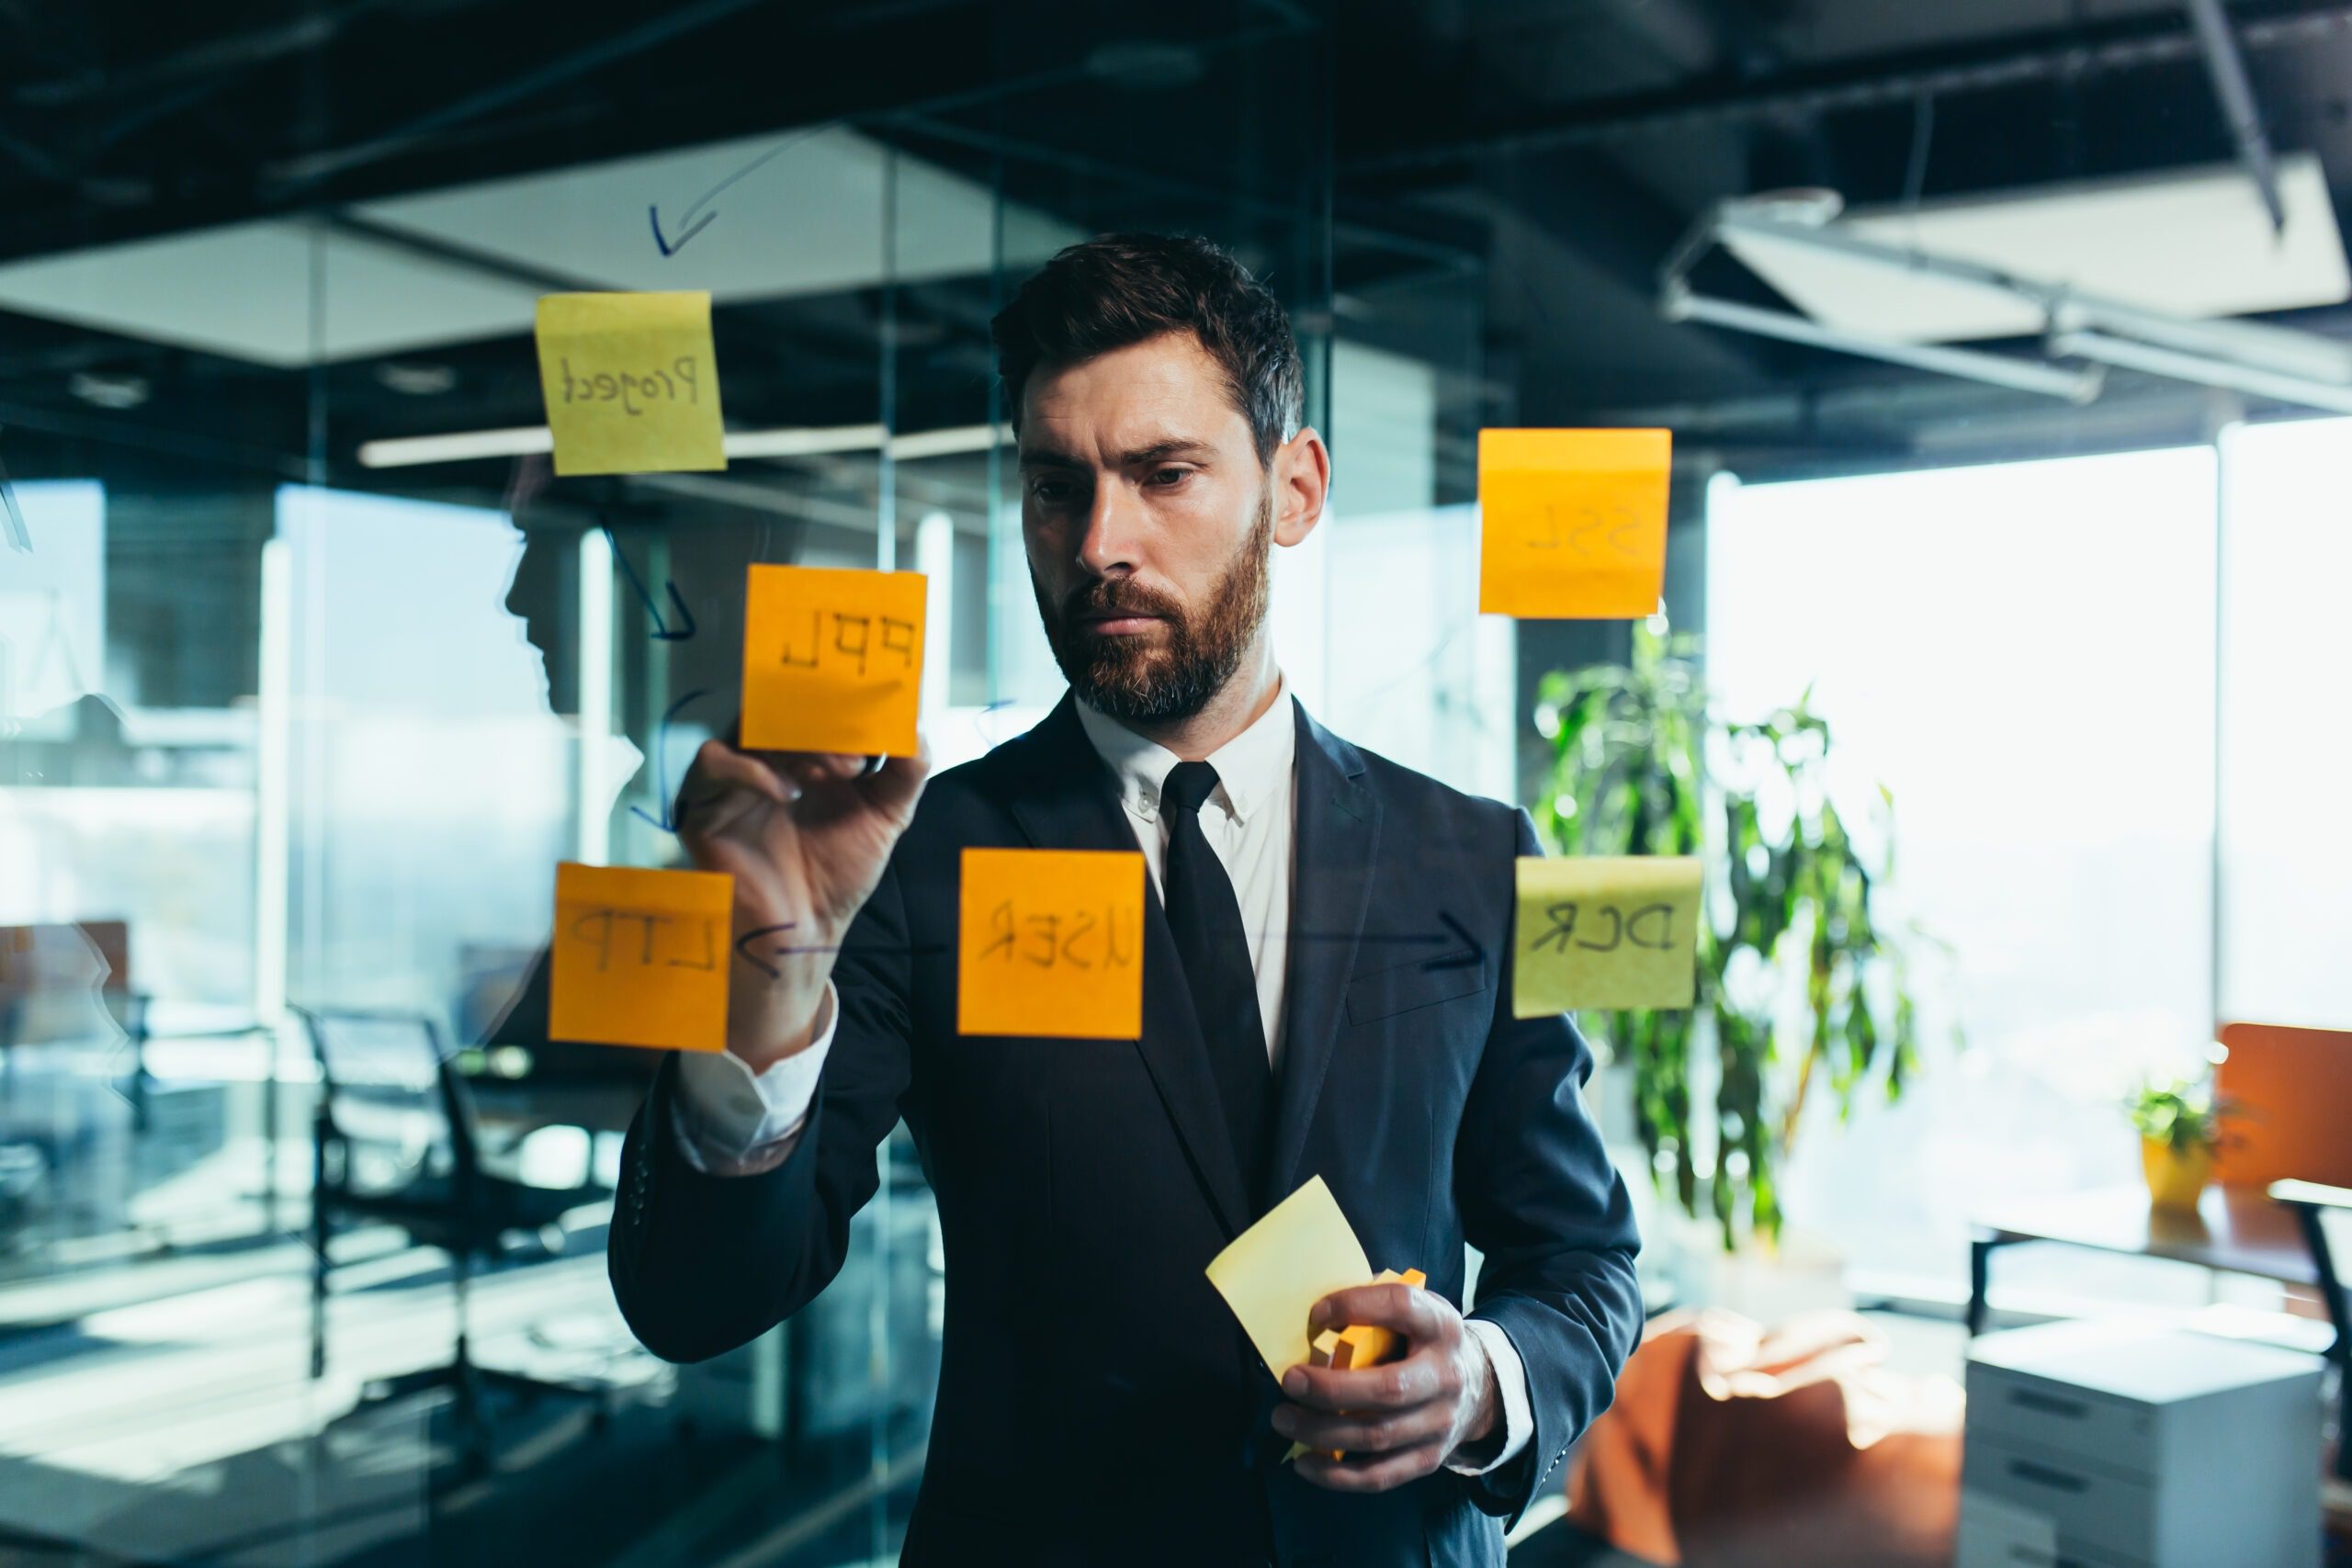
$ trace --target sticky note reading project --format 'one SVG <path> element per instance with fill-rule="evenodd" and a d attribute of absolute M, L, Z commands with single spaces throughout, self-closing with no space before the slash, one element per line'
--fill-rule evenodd
<path fill-rule="evenodd" d="M 554 443 L 554 470 L 559 476 L 724 469 L 727 464 L 707 292 L 548 294 L 537 302 L 537 336 L 544 398 Z"/>
<path fill-rule="evenodd" d="M 1529 618 L 1639 618 L 1656 614 L 1663 586 L 1672 434 L 1663 429 L 1567 430 L 1485 429 L 1479 434 L 1479 497 L 1481 514 L 1480 611 Z"/>
<path fill-rule="evenodd" d="M 925 632 L 926 577 L 919 573 L 752 564 L 747 582 L 741 744 L 751 749 L 910 756 L 915 753 Z"/>
<path fill-rule="evenodd" d="M 1513 1016 L 1526 1018 L 1579 1009 L 1684 1009 L 1694 1004 L 1696 974 L 1696 936 L 1701 909 L 1702 865 L 1696 857 L 1617 857 L 1551 858 L 1530 856 L 1517 859 L 1517 907 L 1514 941 Z"/>
<path fill-rule="evenodd" d="M 967 849 L 963 852 L 959 929 L 958 1031 L 965 1034 L 1134 1040 L 1141 1035 L 1145 865 L 1140 852 Z"/>
<path fill-rule="evenodd" d="M 562 862 L 557 868 L 548 1037 L 565 1041 L 707 1051 L 725 1049 L 731 932 L 732 878 L 725 874 L 605 867 Z"/>
<path fill-rule="evenodd" d="M 1315 1303 L 1333 1291 L 1363 1285 L 1373 1280 L 1373 1270 L 1356 1235 L 1322 1178 L 1316 1175 L 1229 1244 L 1207 1267 L 1207 1276 L 1233 1311 L 1270 1372 L 1278 1379 L 1291 1367 L 1310 1361 L 1308 1318 Z"/>

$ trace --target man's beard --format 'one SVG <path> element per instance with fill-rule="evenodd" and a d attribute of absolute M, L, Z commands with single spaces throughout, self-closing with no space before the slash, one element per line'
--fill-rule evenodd
<path fill-rule="evenodd" d="M 1033 587 L 1052 652 L 1078 695 L 1097 710 L 1129 725 L 1157 725 L 1182 721 L 1200 713 L 1235 674 L 1267 611 L 1270 589 L 1272 490 L 1262 495 L 1250 532 L 1198 610 L 1190 614 L 1176 599 L 1123 578 L 1093 580 L 1068 595 L 1058 610 L 1050 605 L 1033 571 Z M 1119 637 L 1089 631 L 1077 618 L 1108 613 L 1159 616 L 1165 629 L 1161 644 L 1153 646 L 1148 633 Z"/>

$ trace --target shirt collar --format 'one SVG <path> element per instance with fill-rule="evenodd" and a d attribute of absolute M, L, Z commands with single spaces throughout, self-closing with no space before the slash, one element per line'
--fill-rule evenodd
<path fill-rule="evenodd" d="M 1218 773 L 1219 786 L 1212 799 L 1222 798 L 1230 818 L 1245 824 L 1255 811 L 1275 801 L 1289 783 L 1295 757 L 1295 722 L 1286 682 L 1278 684 L 1276 697 L 1262 715 L 1206 759 Z M 1148 820 L 1157 818 L 1161 784 L 1180 759 L 1174 752 L 1130 729 L 1080 700 L 1075 701 L 1076 714 L 1091 743 L 1115 777 L 1123 805 Z"/>

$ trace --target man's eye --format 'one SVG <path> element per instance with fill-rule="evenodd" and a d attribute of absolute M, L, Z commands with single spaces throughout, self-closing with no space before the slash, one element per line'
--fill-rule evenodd
<path fill-rule="evenodd" d="M 1069 499 L 1070 488 L 1067 481 L 1052 480 L 1041 480 L 1033 484 L 1031 491 L 1034 498 L 1042 502 L 1049 504 L 1057 504 Z"/>
<path fill-rule="evenodd" d="M 1189 477 L 1190 470 L 1171 468 L 1154 471 L 1150 476 L 1149 482 L 1161 488 L 1171 488 Z"/>

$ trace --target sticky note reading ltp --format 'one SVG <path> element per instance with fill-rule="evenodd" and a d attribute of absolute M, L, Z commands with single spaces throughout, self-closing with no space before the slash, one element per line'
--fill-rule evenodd
<path fill-rule="evenodd" d="M 727 465 L 707 292 L 548 294 L 537 304 L 537 338 L 544 397 L 554 444 L 554 470 L 560 476 L 723 469 Z"/>
<path fill-rule="evenodd" d="M 548 1037 L 564 1041 L 709 1051 L 725 1049 L 731 930 L 732 878 L 723 874 L 605 867 L 562 862 L 557 869 Z"/>
<path fill-rule="evenodd" d="M 1638 618 L 1656 614 L 1663 588 L 1672 434 L 1664 429 L 1569 430 L 1485 429 L 1478 435 L 1481 539 L 1480 611 L 1529 618 Z"/>
<path fill-rule="evenodd" d="M 922 686 L 927 579 L 919 573 L 752 564 L 747 584 L 741 743 L 751 749 L 913 756 Z"/>
<path fill-rule="evenodd" d="M 967 849 L 963 852 L 959 927 L 958 1031 L 965 1034 L 1129 1040 L 1140 1037 L 1142 1017 L 1142 938 L 1145 867 L 1140 852 Z"/>
<path fill-rule="evenodd" d="M 1332 1292 L 1366 1284 L 1374 1275 L 1362 1245 L 1320 1175 L 1311 1179 L 1240 1235 L 1207 1266 L 1208 1278 L 1232 1309 L 1270 1372 L 1278 1379 L 1290 1368 L 1310 1360 L 1309 1314 L 1316 1302 Z"/>
<path fill-rule="evenodd" d="M 1519 1019 L 1579 1009 L 1686 1009 L 1695 998 L 1697 931 L 1701 910 L 1702 864 L 1696 857 L 1621 857 L 1551 858 L 1530 856 L 1518 858 L 1513 1010 Z"/>

